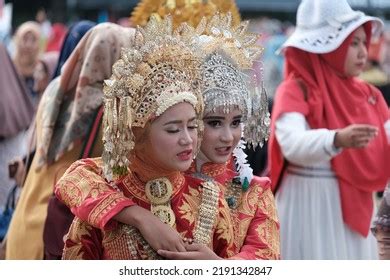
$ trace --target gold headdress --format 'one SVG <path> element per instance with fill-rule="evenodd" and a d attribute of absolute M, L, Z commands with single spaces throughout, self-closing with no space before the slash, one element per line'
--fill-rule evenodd
<path fill-rule="evenodd" d="M 144 127 L 149 120 L 160 115 L 171 106 L 184 101 L 191 103 L 199 116 L 202 112 L 202 96 L 200 90 L 200 82 L 201 74 L 200 70 L 201 62 L 198 56 L 181 40 L 181 36 L 173 34 L 172 19 L 168 17 L 161 21 L 153 16 L 149 23 L 143 28 L 137 28 L 134 40 L 134 47 L 127 49 L 122 49 L 121 58 L 113 65 L 113 73 L 110 79 L 105 81 L 104 92 L 104 104 L 103 135 L 104 149 L 103 156 L 105 176 L 108 180 L 112 180 L 113 175 L 121 175 L 126 173 L 129 162 L 128 156 L 134 145 L 131 127 Z"/>
<path fill-rule="evenodd" d="M 257 42 L 259 35 L 247 32 L 249 21 L 242 22 L 238 25 L 234 25 L 232 21 L 232 16 L 229 12 L 227 15 L 217 14 L 208 21 L 204 17 L 196 28 L 184 23 L 175 32 L 183 35 L 188 43 L 194 49 L 201 49 L 203 57 L 203 96 L 205 103 L 205 113 L 212 111 L 218 108 L 222 107 L 225 112 L 229 112 L 231 108 L 238 107 L 243 114 L 244 128 L 244 138 L 248 143 L 254 147 L 258 145 L 263 146 L 264 140 L 268 140 L 270 121 L 267 100 L 262 81 L 254 74 L 253 68 L 263 49 Z"/>
<path fill-rule="evenodd" d="M 176 27 L 185 21 L 192 26 L 197 26 L 202 17 L 210 18 L 218 12 L 224 13 L 225 14 L 229 12 L 232 13 L 234 24 L 238 24 L 240 20 L 240 15 L 234 0 L 141 0 L 134 9 L 130 18 L 131 23 L 135 26 L 138 25 L 145 26 L 151 15 L 155 15 L 157 18 L 162 19 L 169 15 L 173 16 L 173 25 Z"/>

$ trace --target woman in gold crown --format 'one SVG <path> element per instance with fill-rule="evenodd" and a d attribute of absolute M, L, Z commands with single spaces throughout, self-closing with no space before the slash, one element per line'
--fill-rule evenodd
<path fill-rule="evenodd" d="M 239 26 L 232 27 L 230 20 L 230 15 L 224 16 L 216 15 L 206 27 L 204 20 L 196 30 L 184 25 L 183 30 L 187 40 L 187 45 L 192 45 L 193 49 L 201 49 L 203 54 L 203 79 L 206 85 L 202 92 L 205 99 L 206 109 L 204 139 L 201 146 L 201 153 L 196 160 L 197 168 L 194 164 L 187 174 L 192 177 L 210 180 L 215 180 L 224 185 L 225 197 L 230 207 L 235 230 L 234 239 L 234 246 L 228 250 L 228 257 L 247 259 L 279 259 L 279 228 L 273 196 L 270 191 L 269 180 L 265 178 L 259 178 L 252 175 L 252 171 L 245 162 L 245 156 L 239 146 L 235 152 L 235 160 L 240 172 L 236 172 L 231 160 L 232 152 L 237 145 L 241 134 L 241 117 L 245 122 L 246 126 L 245 135 L 247 140 L 256 146 L 268 135 L 266 102 L 258 92 L 249 93 L 248 85 L 244 80 L 244 69 L 248 70 L 259 53 L 260 49 L 255 46 L 256 36 L 246 33 L 247 23 L 243 23 Z M 132 205 L 127 198 L 129 205 L 119 205 L 112 207 L 98 220 L 91 220 L 91 205 L 96 205 L 117 194 L 113 191 L 108 189 L 102 194 L 98 194 L 92 199 L 87 199 L 76 204 L 68 204 L 74 213 L 82 219 L 90 222 L 101 228 L 106 227 L 110 219 L 134 225 L 132 214 L 136 211 L 136 206 L 126 207 Z M 215 258 L 215 254 L 203 246 L 195 244 L 182 246 L 162 228 L 160 228 L 158 241 L 153 235 L 148 240 L 155 250 L 166 249 L 158 252 L 169 258 Z M 231 39 L 220 35 L 227 33 L 234 35 Z M 61 198 L 60 185 L 57 192 Z M 238 47 L 241 41 L 243 48 Z"/>
<path fill-rule="evenodd" d="M 134 47 L 122 51 L 120 60 L 115 63 L 111 79 L 106 81 L 104 103 L 104 152 L 102 158 L 88 159 L 74 163 L 57 184 L 57 195 L 69 205 L 78 205 L 92 201 L 88 216 L 91 224 L 75 218 L 68 234 L 63 255 L 63 259 L 156 259 L 160 257 L 145 239 L 145 234 L 138 231 L 136 227 L 112 221 L 101 230 L 93 226 L 104 220 L 108 221 L 117 208 L 132 205 L 140 218 L 142 211 L 150 210 L 155 216 L 155 222 L 160 220 L 175 229 L 182 238 L 209 246 L 220 256 L 225 256 L 231 245 L 232 228 L 230 224 L 229 211 L 217 185 L 213 183 L 184 177 L 181 172 L 187 170 L 197 149 L 198 118 L 202 115 L 202 100 L 200 92 L 200 61 L 178 36 L 172 36 L 170 19 L 159 22 L 154 17 L 144 29 L 138 29 L 136 33 Z M 96 203 L 95 197 L 105 197 L 106 193 L 111 195 Z"/>
<path fill-rule="evenodd" d="M 239 140 L 242 136 L 246 142 L 254 147 L 262 144 L 268 137 L 270 122 L 265 92 L 259 90 L 260 85 L 258 79 L 253 73 L 252 66 L 262 50 L 256 43 L 258 36 L 246 31 L 249 22 L 243 22 L 238 25 L 232 24 L 231 14 L 214 16 L 206 23 L 204 19 L 195 29 L 186 24 L 179 27 L 178 32 L 189 34 L 190 42 L 194 49 L 202 49 L 203 59 L 203 88 L 202 93 L 205 105 L 203 138 L 199 153 L 187 174 L 195 178 L 212 179 L 223 185 L 224 196 L 230 209 L 234 231 L 234 246 L 228 252 L 228 257 L 235 259 L 276 259 L 280 258 L 279 239 L 279 226 L 274 199 L 268 178 L 254 176 L 252 170 L 246 160 L 246 156 L 243 150 L 245 142 Z M 194 256 L 194 252 L 173 252 L 159 250 L 160 255 L 172 259 L 188 259 Z"/>

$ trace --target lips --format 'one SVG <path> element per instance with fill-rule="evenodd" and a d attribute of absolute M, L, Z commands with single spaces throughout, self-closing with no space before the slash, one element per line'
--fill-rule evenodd
<path fill-rule="evenodd" d="M 218 155 L 223 156 L 229 155 L 231 152 L 231 146 L 226 146 L 228 147 L 223 147 L 215 148 L 215 152 L 216 151 Z"/>
<path fill-rule="evenodd" d="M 192 149 L 187 149 L 189 150 L 186 150 L 182 152 L 177 154 L 177 157 L 180 158 L 178 159 L 182 161 L 186 161 L 190 159 L 191 159 L 192 153 Z"/>
<path fill-rule="evenodd" d="M 363 63 L 357 63 L 356 66 L 360 68 L 363 68 L 365 64 Z"/>

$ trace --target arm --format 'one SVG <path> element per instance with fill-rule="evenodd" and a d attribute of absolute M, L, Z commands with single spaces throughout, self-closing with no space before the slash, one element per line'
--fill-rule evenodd
<path fill-rule="evenodd" d="M 158 254 L 168 259 L 180 260 L 201 259 L 221 259 L 227 257 L 228 252 L 232 250 L 233 242 L 233 231 L 232 220 L 230 216 L 230 211 L 222 194 L 215 183 L 208 186 L 212 186 L 212 197 L 208 197 L 204 200 L 210 202 L 205 205 L 199 204 L 200 209 L 204 209 L 208 210 L 207 218 L 198 220 L 194 233 L 194 238 L 197 243 L 185 244 L 186 252 L 174 252 L 167 250 L 158 250 Z M 209 248 L 207 245 L 212 243 L 213 249 Z M 202 197 L 202 201 L 205 194 L 203 192 Z M 213 218 L 211 213 L 215 213 Z M 201 212 L 198 216 L 202 216 Z"/>
<path fill-rule="evenodd" d="M 256 212 L 250 224 L 242 247 L 241 248 L 239 253 L 230 259 L 245 259 L 249 260 L 260 259 L 280 259 L 280 236 L 279 225 L 276 208 L 274 197 L 269 186 L 264 188 L 259 185 L 254 185 L 253 187 L 261 188 L 262 190 L 259 195 L 259 199 Z"/>
<path fill-rule="evenodd" d="M 87 222 L 93 226 L 102 229 L 107 228 L 109 220 L 113 223 L 112 218 L 129 206 L 136 205 L 131 199 L 125 197 L 123 193 L 116 190 L 109 185 L 100 174 L 101 174 L 100 168 L 95 160 L 88 159 L 74 162 L 59 181 L 55 187 L 55 193 L 58 199 L 68 206 L 74 215 Z"/>
<path fill-rule="evenodd" d="M 153 249 L 168 249 L 174 251 L 185 251 L 184 244 L 179 234 L 173 229 L 163 223 L 149 211 L 135 204 L 132 200 L 128 198 L 121 192 L 116 190 L 107 183 L 101 176 L 101 170 L 98 164 L 94 161 L 89 159 L 74 162 L 56 185 L 55 192 L 56 196 L 70 208 L 73 214 L 82 220 L 87 222 L 93 226 L 102 229 L 114 227 L 116 222 L 120 222 L 126 224 L 136 227 Z"/>
<path fill-rule="evenodd" d="M 289 161 L 298 164 L 308 165 L 322 161 L 328 161 L 333 157 L 337 155 L 341 150 L 335 148 L 334 143 L 333 145 L 336 132 L 335 130 L 321 129 L 310 129 L 303 115 L 299 113 L 294 112 L 292 113 L 288 113 L 282 114 L 280 118 L 276 121 L 276 127 L 275 134 L 284 156 Z"/>

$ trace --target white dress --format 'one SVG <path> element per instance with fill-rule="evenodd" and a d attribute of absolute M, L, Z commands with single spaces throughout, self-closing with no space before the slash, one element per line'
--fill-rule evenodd
<path fill-rule="evenodd" d="M 330 163 L 331 158 L 342 152 L 334 147 L 333 143 L 335 132 L 327 129 L 311 129 L 302 114 L 294 112 L 282 114 L 277 121 L 275 134 L 284 156 L 289 162 L 276 196 L 277 208 L 280 220 L 281 242 L 281 255 L 282 259 L 378 259 L 377 244 L 371 231 L 367 238 L 352 230 L 343 222 L 338 182 L 332 169 Z"/>

